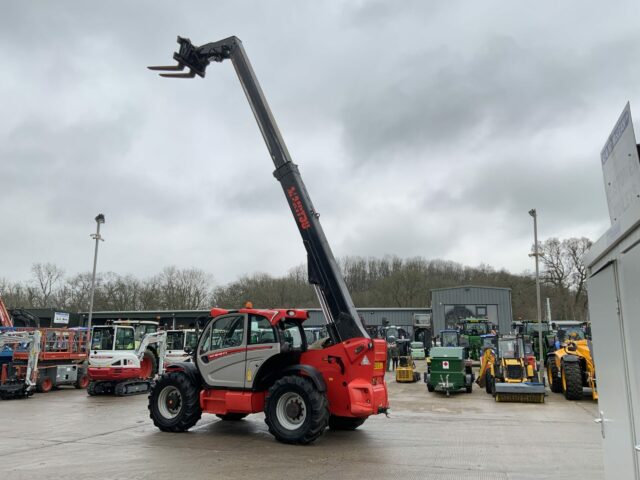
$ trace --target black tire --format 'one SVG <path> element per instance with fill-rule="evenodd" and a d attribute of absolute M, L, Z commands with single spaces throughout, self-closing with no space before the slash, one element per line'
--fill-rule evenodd
<path fill-rule="evenodd" d="M 199 387 L 192 382 L 189 377 L 182 372 L 170 372 L 162 375 L 151 389 L 148 397 L 149 401 L 148 406 L 150 417 L 156 427 L 163 431 L 174 432 L 184 432 L 196 424 L 201 417 L 202 413 L 199 401 Z M 173 409 L 173 401 L 177 404 Z"/>
<path fill-rule="evenodd" d="M 485 390 L 487 394 L 492 394 L 492 384 L 493 378 L 489 370 L 488 372 L 488 369 L 485 373 Z"/>
<path fill-rule="evenodd" d="M 432 384 L 428 383 L 427 384 L 427 388 L 428 392 L 433 393 L 435 391 L 435 387 Z"/>
<path fill-rule="evenodd" d="M 496 382 L 495 377 L 491 376 L 490 392 L 495 398 L 496 394 Z"/>
<path fill-rule="evenodd" d="M 565 398 L 569 400 L 578 400 L 582 398 L 583 391 L 582 380 L 582 374 L 579 363 L 571 362 L 569 363 L 563 363 L 562 368 L 563 369 L 562 373 L 564 376 L 566 387 L 564 391 Z"/>
<path fill-rule="evenodd" d="M 238 413 L 228 413 L 226 414 L 216 414 L 216 416 L 222 420 L 227 421 L 239 421 L 245 418 L 248 414 Z"/>
<path fill-rule="evenodd" d="M 472 393 L 472 392 L 473 387 L 471 383 L 470 385 L 466 386 L 466 393 Z"/>
<path fill-rule="evenodd" d="M 555 359 L 552 358 L 547 360 L 547 374 L 550 390 L 554 393 L 563 393 L 562 380 L 558 374 L 558 369 L 555 362 Z"/>
<path fill-rule="evenodd" d="M 311 381 L 299 376 L 292 375 L 283 377 L 274 383 L 268 390 L 265 402 L 265 421 L 271 434 L 280 442 L 291 444 L 307 444 L 312 442 L 322 435 L 329 422 L 329 410 L 327 397 L 324 392 L 319 392 Z M 296 414 L 295 410 L 290 415 L 288 405 L 299 409 L 298 416 L 305 414 L 299 426 L 292 428 L 297 419 L 293 419 L 290 425 L 283 424 L 278 415 L 279 409 L 282 416 L 291 416 Z M 279 405 L 282 400 L 283 405 Z"/>
<path fill-rule="evenodd" d="M 360 426 L 365 422 L 366 418 L 343 417 L 339 416 L 331 415 L 328 422 L 329 429 L 334 430 L 352 431 L 356 429 Z"/>

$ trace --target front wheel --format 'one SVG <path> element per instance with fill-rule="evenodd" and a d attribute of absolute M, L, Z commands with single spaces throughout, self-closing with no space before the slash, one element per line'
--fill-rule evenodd
<path fill-rule="evenodd" d="M 331 430 L 345 430 L 352 431 L 356 429 L 360 426 L 365 422 L 366 418 L 345 417 L 332 415 L 329 418 L 328 425 Z"/>
<path fill-rule="evenodd" d="M 566 399 L 571 400 L 578 400 L 582 398 L 583 387 L 582 382 L 582 372 L 578 363 L 570 362 L 562 363 L 561 372 L 561 377 L 564 394 Z"/>
<path fill-rule="evenodd" d="M 307 444 L 312 442 L 322 435 L 328 424 L 329 418 L 328 400 L 324 392 L 318 391 L 312 382 L 302 377 L 293 375 L 283 377 L 277 381 L 269 388 L 265 403 L 265 421 L 271 434 L 278 440 L 284 443 L 295 444 Z"/>
<path fill-rule="evenodd" d="M 493 378 L 490 372 L 487 370 L 485 373 L 485 390 L 487 394 L 492 394 L 492 386 Z"/>
<path fill-rule="evenodd" d="M 154 425 L 163 431 L 176 432 L 183 432 L 194 426 L 201 417 L 202 412 L 199 401 L 199 388 L 182 372 L 171 372 L 162 375 L 157 381 L 150 392 L 148 408 Z"/>
<path fill-rule="evenodd" d="M 547 376 L 550 388 L 552 392 L 557 393 L 563 393 L 563 387 L 562 380 L 559 375 L 558 369 L 555 362 L 555 358 L 550 358 L 547 362 Z"/>
<path fill-rule="evenodd" d="M 50 392 L 53 388 L 54 384 L 51 378 L 47 376 L 45 376 L 36 384 L 36 388 L 38 392 L 42 393 L 46 393 Z"/>
<path fill-rule="evenodd" d="M 89 378 L 87 374 L 79 374 L 75 383 L 74 382 L 74 387 L 77 389 L 86 389 L 90 383 Z"/>

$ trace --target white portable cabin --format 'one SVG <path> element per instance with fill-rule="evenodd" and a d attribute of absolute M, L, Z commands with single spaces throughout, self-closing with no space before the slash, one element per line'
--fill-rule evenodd
<path fill-rule="evenodd" d="M 588 270 L 588 300 L 599 396 L 597 421 L 601 429 L 606 480 L 629 479 L 640 480 L 640 348 L 640 214 L 640 162 L 628 103 L 601 153 L 606 190 L 612 226 L 591 248 L 584 260 Z"/>

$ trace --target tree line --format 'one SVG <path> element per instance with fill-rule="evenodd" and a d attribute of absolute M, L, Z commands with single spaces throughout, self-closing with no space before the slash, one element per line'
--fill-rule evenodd
<path fill-rule="evenodd" d="M 307 282 L 306 265 L 299 265 L 280 278 L 264 273 L 245 275 L 225 285 L 215 285 L 213 276 L 197 268 L 182 269 L 167 266 L 158 274 L 143 279 L 111 272 L 97 274 L 93 310 L 150 310 L 205 309 L 210 307 L 239 308 L 249 301 L 256 307 L 285 307 L 318 308 L 314 292 Z M 472 267 L 446 260 L 429 260 L 421 257 L 405 258 L 394 256 L 368 258 L 347 256 L 337 261 L 357 307 L 430 307 L 430 289 L 466 285 L 491 286 L 512 288 L 513 319 L 530 319 L 536 317 L 535 275 L 528 271 L 521 274 L 513 274 L 503 269 L 497 270 L 488 265 Z M 553 319 L 587 320 L 586 271 L 582 259 L 592 242 L 586 238 L 573 238 L 562 240 L 552 238 L 539 243 L 543 300 L 550 297 Z M 91 273 L 84 273 L 68 276 L 58 265 L 37 263 L 32 266 L 32 278 L 24 283 L 0 279 L 0 294 L 9 308 L 50 308 L 80 311 L 88 311 L 91 285 Z"/>

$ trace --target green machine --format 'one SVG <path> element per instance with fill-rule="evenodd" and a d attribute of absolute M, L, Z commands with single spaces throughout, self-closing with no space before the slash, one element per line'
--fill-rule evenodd
<path fill-rule="evenodd" d="M 481 336 L 491 333 L 491 323 L 485 319 L 468 318 L 460 321 L 461 345 L 467 347 L 470 358 L 475 361 L 479 361 L 482 351 L 482 340 Z"/>
<path fill-rule="evenodd" d="M 452 392 L 458 391 L 464 389 L 467 393 L 471 393 L 474 379 L 471 366 L 467 361 L 464 347 L 432 347 L 430 354 L 431 361 L 428 367 L 428 371 L 424 373 L 424 381 L 429 392 L 437 391 L 446 393 L 447 397 Z"/>
<path fill-rule="evenodd" d="M 541 327 L 538 325 L 538 321 L 524 320 L 518 330 L 524 337 L 525 342 L 530 341 L 536 358 L 539 358 L 540 348 L 538 331 L 541 328 L 542 332 L 542 350 L 543 358 L 546 358 L 549 353 L 554 350 L 555 337 L 555 333 L 552 331 L 548 322 L 541 322 Z"/>

